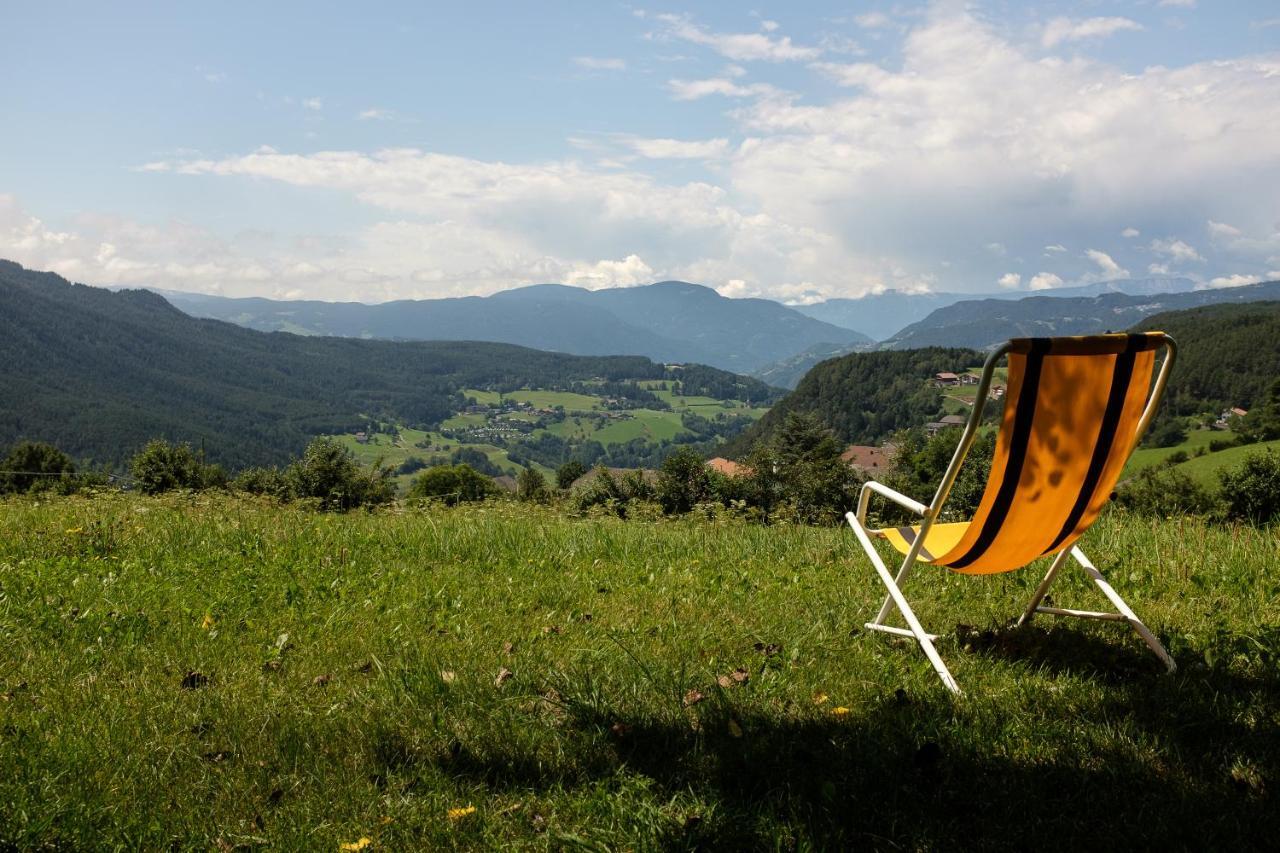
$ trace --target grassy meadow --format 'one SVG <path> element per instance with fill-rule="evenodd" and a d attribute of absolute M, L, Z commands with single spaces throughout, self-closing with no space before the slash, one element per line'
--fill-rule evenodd
<path fill-rule="evenodd" d="M 351 849 L 895 849 L 1139 847 L 1265 849 L 1280 831 L 1280 541 L 1274 532 L 1182 521 L 1155 522 L 1110 511 L 1082 545 L 1169 647 L 1181 669 L 1169 677 L 1131 631 L 1118 625 L 1041 620 L 1021 632 L 1005 628 L 1039 578 L 1040 569 L 977 579 L 924 568 L 907 588 L 966 694 L 951 698 L 913 646 L 861 630 L 880 600 L 873 573 L 846 530 L 687 519 L 650 522 L 568 518 L 554 509 L 499 503 L 456 509 L 403 507 L 340 515 L 215 494 L 156 498 L 109 495 L 0 502 L 0 848 Z M 1099 609 L 1104 601 L 1073 575 L 1055 589 L 1059 606 Z"/>

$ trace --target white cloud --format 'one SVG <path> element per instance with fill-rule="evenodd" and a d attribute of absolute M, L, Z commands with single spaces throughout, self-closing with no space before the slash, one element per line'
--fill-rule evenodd
<path fill-rule="evenodd" d="M 766 19 L 761 21 L 761 29 L 767 32 L 773 32 L 780 28 L 779 22 Z"/>
<path fill-rule="evenodd" d="M 1157 6 L 1164 7 L 1193 8 L 1196 6 L 1197 0 L 1159 0 Z"/>
<path fill-rule="evenodd" d="M 1129 271 L 1121 267 L 1107 254 L 1097 249 L 1087 249 L 1085 255 L 1099 267 L 1101 276 L 1106 280 L 1129 278 Z"/>
<path fill-rule="evenodd" d="M 1068 251 L 1066 247 L 1060 244 L 1052 244 L 1044 246 L 1045 253 L 1064 253 Z"/>
<path fill-rule="evenodd" d="M 794 45 L 789 37 L 775 37 L 761 33 L 714 33 L 692 22 L 688 15 L 662 14 L 654 17 L 667 26 L 664 35 L 707 47 L 728 58 L 737 61 L 754 61 L 758 60 L 774 62 L 812 60 L 822 53 L 819 48 Z"/>
<path fill-rule="evenodd" d="M 627 69 L 627 63 L 623 58 L 579 56 L 574 58 L 573 62 L 580 67 L 590 70 L 605 71 L 622 71 Z"/>
<path fill-rule="evenodd" d="M 724 157 L 729 149 L 728 139 L 720 138 L 704 140 L 681 140 L 661 138 L 627 138 L 624 143 L 641 156 L 652 159 L 716 159 Z"/>
<path fill-rule="evenodd" d="M 1054 273 L 1041 272 L 1032 277 L 1029 283 L 1029 289 L 1033 291 L 1044 290 L 1062 286 L 1063 280 Z"/>
<path fill-rule="evenodd" d="M 371 120 L 391 120 L 397 115 L 394 111 L 377 107 L 366 109 L 358 113 L 357 118 L 364 121 Z"/>
<path fill-rule="evenodd" d="M 638 256 L 633 253 L 621 261 L 603 260 L 590 265 L 576 265 L 562 280 L 567 284 L 594 289 L 632 286 L 651 283 L 655 280 L 653 269 Z"/>
<path fill-rule="evenodd" d="M 1166 276 L 1171 274 L 1171 270 L 1168 264 L 1160 263 L 1152 263 L 1148 265 L 1148 272 L 1150 275 L 1161 276 Z"/>
<path fill-rule="evenodd" d="M 313 97 L 302 100 L 302 105 L 307 109 L 315 111 L 319 111 L 323 109 L 323 100 L 318 97 Z"/>
<path fill-rule="evenodd" d="M 1242 236 L 1241 230 L 1229 224 L 1208 220 L 1207 223 L 1207 228 L 1211 236 L 1215 238 L 1234 238 Z"/>
<path fill-rule="evenodd" d="M 1122 17 L 1096 17 L 1079 20 L 1059 17 L 1052 20 L 1046 25 L 1042 35 L 1042 45 L 1047 48 L 1051 48 L 1064 41 L 1075 41 L 1106 38 L 1120 31 L 1138 31 L 1145 29 L 1138 22 Z"/>
<path fill-rule="evenodd" d="M 694 100 L 713 95 L 740 98 L 763 95 L 776 91 L 773 87 L 766 84 L 741 85 L 726 77 L 697 80 L 687 80 L 673 79 L 668 82 L 668 87 L 676 100 Z"/>
<path fill-rule="evenodd" d="M 985 245 L 985 249 L 994 255 L 1002 257 L 1007 256 L 1007 250 L 1004 244 L 999 242 L 990 242 Z"/>
<path fill-rule="evenodd" d="M 1208 285 L 1212 288 L 1226 288 L 1235 287 L 1259 283 L 1264 279 L 1260 276 L 1255 275 L 1233 274 L 1228 276 L 1218 277 L 1212 279 Z"/>
<path fill-rule="evenodd" d="M 878 29 L 887 27 L 891 25 L 892 21 L 889 16 L 881 12 L 876 11 L 855 16 L 854 20 L 857 25 L 865 29 Z"/>
<path fill-rule="evenodd" d="M 1168 256 L 1174 262 L 1204 261 L 1205 260 L 1194 247 L 1179 239 L 1170 238 L 1164 240 L 1156 239 L 1151 242 L 1150 250 L 1158 254 Z"/>
<path fill-rule="evenodd" d="M 1127 227 L 1121 232 L 1121 236 L 1127 238 L 1137 238 L 1142 233 L 1136 228 L 1131 227 Z"/>
<path fill-rule="evenodd" d="M 1016 273 L 1006 273 L 999 278 L 997 282 L 1000 287 L 1010 289 L 1017 289 L 1021 283 L 1021 275 Z"/>

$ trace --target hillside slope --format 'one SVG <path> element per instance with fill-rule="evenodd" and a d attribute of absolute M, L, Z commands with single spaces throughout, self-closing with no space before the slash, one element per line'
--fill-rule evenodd
<path fill-rule="evenodd" d="M 1250 410 L 1280 376 L 1280 301 L 1243 304 L 1222 304 L 1160 314 L 1145 319 L 1136 329 L 1167 331 L 1178 343 L 1178 356 L 1166 393 L 1167 405 L 1173 414 L 1186 415 L 1218 411 L 1235 405 Z"/>
<path fill-rule="evenodd" d="M 923 320 L 906 327 L 881 344 L 886 348 L 909 349 L 927 346 L 961 346 L 988 350 L 1013 337 L 1092 334 L 1125 329 L 1154 314 L 1212 304 L 1280 299 L 1280 281 L 1240 287 L 1145 296 L 1114 293 L 1091 297 L 1068 298 L 1045 296 L 1034 296 L 1013 301 L 994 299 L 967 300 L 936 310 Z"/>
<path fill-rule="evenodd" d="M 534 285 L 483 297 L 390 302 L 376 305 L 237 299 L 169 292 L 163 293 L 175 306 L 194 316 L 221 319 L 259 330 L 403 340 L 472 340 L 502 342 L 581 355 L 642 355 L 662 362 L 696 362 L 744 373 L 820 344 L 869 343 L 868 339 L 856 332 L 810 318 L 777 303 L 760 299 L 727 299 L 708 287 L 679 282 L 663 282 L 651 285 L 593 291 L 561 285 Z"/>
<path fill-rule="evenodd" d="M 51 441 L 77 457 L 118 464 L 154 436 L 204 445 L 210 459 L 233 467 L 277 461 L 297 453 L 313 434 L 346 432 L 360 428 L 366 415 L 417 425 L 436 424 L 463 404 L 459 389 L 540 387 L 592 379 L 660 379 L 665 369 L 643 357 L 581 357 L 484 342 L 390 342 L 258 332 L 219 321 L 193 319 L 150 291 L 112 291 L 70 283 L 55 274 L 31 271 L 0 260 L 0 403 L 0 446 L 24 438 Z M 764 388 L 760 382 L 701 367 L 693 374 L 701 384 L 729 381 Z"/>
<path fill-rule="evenodd" d="M 983 362 L 983 356 L 976 351 L 960 348 L 927 348 L 907 351 L 860 352 L 822 362 L 808 372 L 793 392 L 782 399 L 755 425 L 727 446 L 726 454 L 744 454 L 756 441 L 770 436 L 790 412 L 814 414 L 830 427 L 841 441 L 862 444 L 875 444 L 901 429 L 921 425 L 932 419 L 942 408 L 942 393 L 927 382 L 938 372 L 955 371 Z"/>

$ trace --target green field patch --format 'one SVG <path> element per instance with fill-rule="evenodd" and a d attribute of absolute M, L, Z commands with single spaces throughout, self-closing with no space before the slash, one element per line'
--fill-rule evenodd
<path fill-rule="evenodd" d="M 1160 448 L 1156 447 L 1140 447 L 1133 452 L 1124 470 L 1124 477 L 1131 476 L 1144 469 L 1162 463 L 1175 453 L 1184 452 L 1193 457 L 1202 447 L 1206 449 L 1214 441 L 1231 441 L 1236 435 L 1230 430 L 1197 429 L 1188 431 L 1186 440 L 1176 446 Z"/>
<path fill-rule="evenodd" d="M 1235 447 L 1193 458 L 1183 463 L 1174 466 L 1174 470 L 1181 472 L 1205 486 L 1217 487 L 1219 483 L 1218 472 L 1240 466 L 1248 455 L 1265 451 L 1280 452 L 1280 439 Z"/>
<path fill-rule="evenodd" d="M 461 394 L 466 398 L 474 399 L 478 405 L 497 405 L 500 401 L 502 395 L 498 392 L 473 389 L 465 389 Z"/>
<path fill-rule="evenodd" d="M 605 445 L 631 441 L 639 437 L 653 442 L 671 439 L 688 431 L 682 426 L 679 413 L 642 409 L 628 411 L 631 417 L 623 420 L 612 421 L 594 433 L 591 437 Z"/>

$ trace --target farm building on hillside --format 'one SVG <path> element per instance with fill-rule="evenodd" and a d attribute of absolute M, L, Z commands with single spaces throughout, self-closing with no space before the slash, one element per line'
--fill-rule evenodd
<path fill-rule="evenodd" d="M 890 469 L 896 449 L 894 445 L 873 446 L 850 445 L 841 455 L 840 459 L 855 470 L 867 473 L 878 473 Z"/>
<path fill-rule="evenodd" d="M 967 372 L 963 374 L 960 374 L 959 379 L 961 385 L 975 386 L 979 384 L 980 380 L 980 376 L 973 373 Z"/>
<path fill-rule="evenodd" d="M 926 425 L 926 430 L 929 435 L 934 435 L 943 430 L 956 427 L 962 427 L 967 423 L 967 418 L 962 415 L 954 414 L 944 416 L 937 422 L 931 422 Z"/>
<path fill-rule="evenodd" d="M 1233 407 L 1223 411 L 1215 422 L 1214 427 L 1218 429 L 1227 429 L 1232 418 L 1244 418 L 1249 412 L 1241 407 Z"/>
<path fill-rule="evenodd" d="M 734 461 L 720 457 L 716 457 L 709 460 L 705 463 L 706 467 L 711 470 L 716 471 L 728 477 L 749 476 L 752 472 L 750 468 Z"/>
<path fill-rule="evenodd" d="M 960 379 L 958 375 L 952 372 L 940 372 L 935 374 L 934 381 L 936 386 L 941 387 L 950 387 L 960 385 Z"/>

